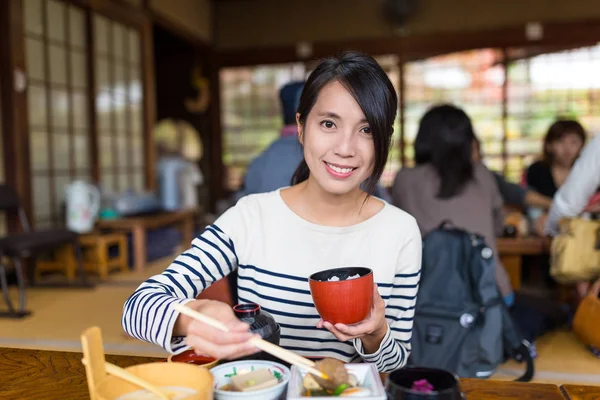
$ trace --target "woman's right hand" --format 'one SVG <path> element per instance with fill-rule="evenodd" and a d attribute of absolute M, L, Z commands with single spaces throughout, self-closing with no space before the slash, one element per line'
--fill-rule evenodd
<path fill-rule="evenodd" d="M 235 359 L 255 353 L 260 351 L 248 341 L 254 336 L 249 330 L 251 326 L 239 320 L 235 315 L 231 307 L 225 303 L 213 300 L 196 300 L 186 304 L 186 306 L 219 321 L 229 328 L 229 332 L 224 332 L 211 326 L 193 319 L 187 316 L 180 314 L 175 324 L 174 335 L 186 336 L 186 343 L 194 349 L 196 353 L 213 357 L 217 359 Z"/>

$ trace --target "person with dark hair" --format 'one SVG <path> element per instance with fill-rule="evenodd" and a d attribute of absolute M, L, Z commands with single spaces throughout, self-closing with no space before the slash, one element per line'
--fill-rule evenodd
<path fill-rule="evenodd" d="M 551 125 L 544 139 L 542 159 L 534 163 L 527 169 L 525 180 L 526 187 L 552 198 L 568 177 L 570 171 L 585 143 L 586 133 L 581 124 L 573 120 L 560 119 Z M 544 225 L 547 218 L 546 210 L 532 207 L 528 211 L 529 218 L 534 227 L 534 231 L 540 236 L 544 236 Z"/>
<path fill-rule="evenodd" d="M 496 262 L 496 280 L 507 304 L 511 305 L 514 300 L 514 294 L 507 274 L 497 255 L 496 246 L 496 237 L 502 234 L 504 224 L 503 203 L 496 183 L 490 171 L 481 163 L 473 161 L 472 148 L 475 136 L 470 119 L 463 110 L 451 105 L 439 105 L 431 108 L 422 117 L 414 144 L 416 166 L 412 168 L 404 168 L 399 171 L 395 179 L 392 190 L 393 204 L 409 213 L 415 217 L 423 235 L 439 227 L 442 222 L 450 220 L 453 226 L 483 235 L 487 243 L 494 251 Z"/>
<path fill-rule="evenodd" d="M 572 120 L 559 120 L 551 125 L 544 139 L 543 148 L 543 156 L 541 160 L 534 163 L 527 169 L 526 176 L 526 186 L 540 193 L 545 196 L 552 198 L 558 189 L 564 182 L 569 174 L 574 163 L 585 144 L 586 136 L 585 130 L 579 122 Z"/>
<path fill-rule="evenodd" d="M 372 196 L 387 161 L 398 103 L 395 90 L 387 75 L 372 57 L 359 53 L 349 52 L 322 61 L 311 74 L 303 88 L 296 115 L 298 137 L 304 156 L 294 175 L 294 186 L 266 193 L 250 195 L 241 199 L 192 242 L 192 247 L 179 256 L 164 272 L 145 281 L 125 303 L 122 321 L 125 331 L 137 338 L 155 343 L 176 354 L 192 347 L 195 351 L 220 359 L 237 358 L 258 351 L 250 342 L 249 326 L 239 321 L 229 306 L 218 301 L 194 299 L 199 293 L 234 270 L 238 270 L 238 300 L 244 303 L 257 303 L 274 317 L 281 328 L 280 345 L 303 355 L 337 358 L 345 362 L 361 360 L 375 364 L 380 372 L 390 371 L 404 366 L 410 354 L 410 342 L 421 267 L 421 236 L 416 221 L 408 213 Z M 363 322 L 348 325 L 322 320 L 316 310 L 310 292 L 308 277 L 318 271 L 343 266 L 363 266 L 372 269 L 375 282 L 371 312 Z M 218 320 L 230 328 L 230 332 L 224 333 L 180 314 L 170 307 L 175 303 L 183 304 Z"/>

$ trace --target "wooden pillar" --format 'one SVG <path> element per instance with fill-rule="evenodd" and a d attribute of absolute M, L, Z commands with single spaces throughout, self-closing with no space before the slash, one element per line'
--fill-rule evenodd
<path fill-rule="evenodd" d="M 144 97 L 144 125 L 145 151 L 146 187 L 150 190 L 156 190 L 157 186 L 156 181 L 155 165 L 156 161 L 156 152 L 154 143 L 153 132 L 156 122 L 156 93 L 154 59 L 154 55 L 153 32 L 151 19 L 146 18 L 141 28 L 142 46 L 143 85 Z"/>
<path fill-rule="evenodd" d="M 211 169 L 212 169 L 210 186 L 211 188 L 211 206 L 216 209 L 216 204 L 219 199 L 223 198 L 225 185 L 224 168 L 222 153 L 222 141 L 223 135 L 221 121 L 220 94 L 219 64 L 216 52 L 210 49 L 210 59 L 209 64 L 210 72 L 209 76 L 211 89 L 211 101 L 209 110 L 211 121 L 211 133 L 212 137 L 211 144 Z"/>
<path fill-rule="evenodd" d="M 32 221 L 31 176 L 30 170 L 29 149 L 28 107 L 27 96 L 27 79 L 25 61 L 24 17 L 22 0 L 0 1 L 0 91 L 2 112 L 3 134 L 3 152 L 5 176 L 5 182 L 16 190 L 21 200 L 22 205 L 30 221 Z M 17 218 L 8 218 L 8 232 L 18 232 L 20 228 Z"/>

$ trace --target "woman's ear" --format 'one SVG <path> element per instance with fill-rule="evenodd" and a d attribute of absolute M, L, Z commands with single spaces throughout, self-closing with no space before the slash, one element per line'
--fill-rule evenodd
<path fill-rule="evenodd" d="M 298 139 L 301 145 L 303 145 L 303 125 L 300 119 L 301 118 L 301 114 L 300 113 L 296 113 L 296 120 L 298 132 Z"/>

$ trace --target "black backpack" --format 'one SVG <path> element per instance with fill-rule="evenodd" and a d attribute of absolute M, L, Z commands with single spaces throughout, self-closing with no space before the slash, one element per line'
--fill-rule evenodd
<path fill-rule="evenodd" d="M 492 375 L 500 364 L 510 357 L 527 362 L 527 371 L 516 381 L 530 381 L 534 373 L 533 361 L 529 352 L 529 344 L 518 331 L 506 307 L 496 284 L 494 271 L 495 265 L 492 249 L 487 246 L 482 236 L 447 226 L 444 222 L 439 228 L 429 233 L 423 240 L 423 253 L 420 286 L 417 298 L 411 344 L 412 348 L 409 365 L 445 369 L 461 377 L 486 378 Z"/>

